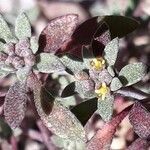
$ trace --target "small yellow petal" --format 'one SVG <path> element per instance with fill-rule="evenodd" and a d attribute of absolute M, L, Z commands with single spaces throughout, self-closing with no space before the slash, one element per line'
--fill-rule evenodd
<path fill-rule="evenodd" d="M 95 92 L 98 96 L 99 97 L 103 98 L 101 99 L 104 100 L 106 96 L 109 91 L 109 89 L 106 84 L 107 83 L 102 83 L 102 84 L 99 89 L 96 89 Z"/>
<path fill-rule="evenodd" d="M 90 63 L 93 68 L 97 70 L 101 69 L 105 67 L 105 60 L 102 58 L 94 58 Z"/>

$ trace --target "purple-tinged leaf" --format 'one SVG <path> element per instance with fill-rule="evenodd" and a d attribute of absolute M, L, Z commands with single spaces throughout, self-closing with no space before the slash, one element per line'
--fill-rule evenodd
<path fill-rule="evenodd" d="M 98 28 L 95 32 L 95 35 L 94 33 L 92 41 L 91 43 L 93 51 L 96 56 L 102 56 L 103 51 L 105 47 L 111 40 L 111 34 L 109 30 L 108 26 L 104 21 Z"/>
<path fill-rule="evenodd" d="M 132 125 L 134 130 L 139 136 L 140 137 L 146 139 L 150 139 L 150 112 L 143 106 L 138 102 L 135 102 L 135 103 L 129 114 L 129 119 Z"/>
<path fill-rule="evenodd" d="M 111 146 L 112 139 L 116 131 L 116 129 L 119 125 L 122 120 L 126 117 L 129 111 L 130 107 L 128 107 L 121 112 L 109 122 L 105 124 L 103 128 L 98 130 L 94 137 L 87 143 L 87 150 L 109 150 L 110 148 L 110 144 Z"/>
<path fill-rule="evenodd" d="M 147 150 L 150 145 L 150 142 L 146 140 L 139 138 L 135 140 L 126 150 Z"/>
<path fill-rule="evenodd" d="M 6 95 L 4 105 L 4 113 L 5 119 L 7 122 L 11 127 L 11 128 L 15 128 L 19 126 L 24 118 L 26 110 L 27 105 L 27 101 L 28 97 L 26 91 L 26 86 L 20 82 L 16 82 L 15 84 L 11 86 Z"/>
<path fill-rule="evenodd" d="M 63 106 L 56 100 L 53 103 L 53 100 L 49 98 L 43 98 L 43 92 L 42 88 L 43 88 L 41 84 L 38 80 L 34 74 L 31 74 L 28 79 L 28 84 L 33 92 L 34 96 L 34 100 L 37 111 L 41 119 L 47 128 L 54 133 L 59 136 L 65 139 L 68 139 L 76 141 L 86 141 L 85 132 L 83 127 L 80 123 L 78 119 L 73 115 L 69 109 Z M 43 109 L 44 108 L 42 105 L 43 101 L 45 101 L 45 104 L 49 105 L 51 104 L 50 108 L 51 110 L 48 115 Z"/>
<path fill-rule="evenodd" d="M 74 14 L 68 14 L 54 19 L 49 22 L 49 23 L 44 29 L 41 33 L 39 40 L 40 44 L 39 42 L 40 49 L 44 49 L 44 52 L 56 53 L 58 50 L 71 40 L 71 37 L 77 25 L 78 21 L 78 16 Z"/>

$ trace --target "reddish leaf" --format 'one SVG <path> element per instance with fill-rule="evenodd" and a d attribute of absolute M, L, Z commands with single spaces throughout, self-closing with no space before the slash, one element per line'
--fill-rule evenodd
<path fill-rule="evenodd" d="M 150 142 L 149 142 L 146 140 L 139 138 L 133 142 L 127 149 L 128 150 L 147 150 L 150 145 Z"/>
<path fill-rule="evenodd" d="M 101 17 L 94 17 L 90 19 L 88 19 L 88 20 L 84 22 L 80 25 L 78 27 L 74 32 L 72 37 L 74 38 L 72 39 L 76 39 L 74 40 L 81 44 L 89 44 L 93 38 L 94 33 L 95 33 L 98 28 L 100 24 L 99 24 L 102 19 Z"/>
<path fill-rule="evenodd" d="M 127 115 L 129 111 L 130 107 L 128 107 L 121 112 L 109 122 L 105 124 L 103 128 L 97 131 L 97 132 L 93 138 L 91 139 L 87 145 L 87 150 L 108 150 L 110 149 L 110 145 L 113 137 L 115 133 L 116 129 L 120 123 Z"/>
<path fill-rule="evenodd" d="M 38 48 L 44 50 L 44 52 L 56 53 L 58 50 L 59 49 L 68 43 L 71 39 L 71 37 L 77 25 L 78 21 L 78 16 L 74 14 L 70 14 L 60 17 L 56 18 L 50 21 L 50 22 L 41 33 L 39 40 L 40 48 Z"/>
<path fill-rule="evenodd" d="M 129 114 L 129 118 L 131 123 L 133 127 L 135 132 L 139 135 L 139 137 L 143 138 L 148 139 L 150 138 L 150 111 L 149 113 L 147 109 L 146 111 L 146 108 L 142 106 L 139 102 L 135 102 L 135 103 Z"/>
<path fill-rule="evenodd" d="M 6 95 L 4 105 L 4 115 L 7 122 L 12 128 L 14 128 L 18 127 L 21 123 L 25 115 L 25 114 L 27 103 L 28 95 L 27 97 L 26 89 L 25 85 L 19 82 L 16 82 L 15 84 L 11 86 Z"/>

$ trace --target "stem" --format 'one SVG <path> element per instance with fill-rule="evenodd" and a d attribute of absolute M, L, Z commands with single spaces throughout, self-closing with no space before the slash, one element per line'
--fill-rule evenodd
<path fill-rule="evenodd" d="M 115 92 L 115 94 L 119 94 L 126 97 L 130 97 L 136 99 L 141 100 L 145 99 L 150 98 L 150 94 L 145 93 L 133 87 L 125 87 Z"/>

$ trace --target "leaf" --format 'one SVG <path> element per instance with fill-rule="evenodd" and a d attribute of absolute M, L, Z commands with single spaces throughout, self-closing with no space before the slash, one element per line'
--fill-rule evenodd
<path fill-rule="evenodd" d="M 67 44 L 71 39 L 71 36 L 77 25 L 78 21 L 78 16 L 74 14 L 68 14 L 54 19 L 49 22 L 49 23 L 44 29 L 41 33 L 40 36 L 39 40 L 40 48 L 38 49 L 42 49 L 45 51 L 43 52 L 55 53 L 63 46 Z"/>
<path fill-rule="evenodd" d="M 95 97 L 95 93 L 94 89 L 95 91 L 95 86 L 93 81 L 89 79 L 88 80 L 84 80 L 76 81 L 75 84 L 75 91 L 81 95 L 79 96 L 83 96 L 85 98 L 91 98 Z"/>
<path fill-rule="evenodd" d="M 15 27 L 15 32 L 16 36 L 20 39 L 25 39 L 23 38 L 31 37 L 31 26 L 29 20 L 26 15 L 25 13 L 21 13 L 17 18 L 16 20 Z"/>
<path fill-rule="evenodd" d="M 113 105 L 114 99 L 113 95 L 108 95 L 108 97 L 107 95 L 103 101 L 100 97 L 98 100 L 98 104 L 97 108 L 98 106 L 97 112 L 102 118 L 103 120 L 107 122 L 108 121 L 111 119 L 113 112 Z"/>
<path fill-rule="evenodd" d="M 15 84 L 11 86 L 6 95 L 4 105 L 4 113 L 5 119 L 7 122 L 13 129 L 19 127 L 19 126 L 24 118 L 26 110 L 27 105 L 27 101 L 28 97 L 26 91 L 26 86 L 20 82 L 16 82 Z"/>
<path fill-rule="evenodd" d="M 129 86 L 138 82 L 143 78 L 146 72 L 146 66 L 142 63 L 132 63 L 134 64 L 129 64 L 122 68 L 120 72 L 119 73 L 119 78 L 123 85 L 125 86 Z"/>
<path fill-rule="evenodd" d="M 101 21 L 103 17 L 94 17 L 92 18 L 87 20 L 78 26 L 74 32 L 72 36 L 72 38 L 76 40 L 78 43 L 83 44 L 89 44 L 93 38 L 94 33 L 95 33 L 99 26 L 101 22 L 99 21 Z"/>
<path fill-rule="evenodd" d="M 131 110 L 129 114 L 129 118 L 130 122 L 132 125 L 134 130 L 139 136 L 140 137 L 146 139 L 150 139 L 150 112 L 138 102 L 135 102 L 135 103 Z"/>
<path fill-rule="evenodd" d="M 114 77 L 111 82 L 110 87 L 111 91 L 115 91 L 119 89 L 123 86 L 119 79 L 116 77 Z"/>
<path fill-rule="evenodd" d="M 92 139 L 87 143 L 87 150 L 110 150 L 110 147 L 112 140 L 117 128 L 122 120 L 126 117 L 129 111 L 130 107 L 128 107 L 125 109 L 112 119 L 112 120 L 105 124 L 104 125 L 101 129 L 99 129 Z"/>
<path fill-rule="evenodd" d="M 146 140 L 139 138 L 135 140 L 127 149 L 128 150 L 147 150 L 150 145 L 150 142 Z"/>
<path fill-rule="evenodd" d="M 5 44 L 1 42 L 0 43 L 0 52 L 3 51 L 4 51 L 4 46 Z"/>
<path fill-rule="evenodd" d="M 107 70 L 112 77 L 116 76 L 115 75 L 114 69 L 113 66 L 109 66 L 108 65 Z"/>
<path fill-rule="evenodd" d="M 64 98 L 67 97 L 74 95 L 76 93 L 75 90 L 75 82 L 73 82 L 69 84 L 63 89 L 61 96 L 62 97 Z"/>
<path fill-rule="evenodd" d="M 119 37 L 120 38 L 127 35 L 128 34 L 132 32 L 137 28 L 139 27 L 139 22 L 138 22 L 134 19 L 128 17 L 122 16 L 115 16 L 111 15 L 109 16 L 105 16 L 103 20 L 104 21 L 106 22 L 109 27 L 110 33 L 111 33 L 111 37 L 112 39 L 116 37 Z"/>
<path fill-rule="evenodd" d="M 30 47 L 34 55 L 38 50 L 38 46 L 39 47 L 37 38 L 34 36 L 33 35 L 30 39 L 30 44 L 31 46 Z"/>
<path fill-rule="evenodd" d="M 2 138 L 6 138 L 7 139 L 12 135 L 12 131 L 10 127 L 8 125 L 4 120 L 0 118 L 0 137 Z"/>
<path fill-rule="evenodd" d="M 56 72 L 60 71 L 64 71 L 66 69 L 65 67 L 58 57 L 52 54 L 46 53 L 41 53 L 37 56 L 36 60 L 37 62 L 35 66 L 38 70 L 39 71 L 45 73 L 52 73 L 58 71 Z"/>
<path fill-rule="evenodd" d="M 93 38 L 93 36 L 97 29 L 104 23 L 106 23 L 108 26 L 109 30 L 111 34 L 111 39 L 118 37 L 120 38 L 135 30 L 139 25 L 139 23 L 135 20 L 134 19 L 122 16 L 115 16 L 111 15 L 109 16 L 99 16 L 91 18 L 84 22 L 80 25 L 78 27 L 75 31 L 72 37 L 79 43 L 82 44 L 89 44 Z M 101 35 L 100 33 L 99 35 Z"/>
<path fill-rule="evenodd" d="M 119 48 L 119 43 L 118 38 L 116 38 L 114 39 L 107 44 L 104 50 L 104 58 L 105 58 L 107 63 L 109 66 L 113 66 L 114 65 L 116 61 Z"/>
<path fill-rule="evenodd" d="M 91 49 L 89 49 L 84 46 L 82 48 L 82 55 L 83 61 L 87 69 L 90 68 L 90 61 L 94 58 L 95 58 L 93 54 Z"/>
<path fill-rule="evenodd" d="M 7 41 L 5 42 L 9 42 L 14 40 L 15 42 L 16 38 L 12 35 L 12 31 L 11 33 L 9 26 L 8 28 L 8 25 L 1 14 L 0 15 L 0 38 L 4 39 L 5 40 Z"/>
<path fill-rule="evenodd" d="M 42 101 L 41 92 L 42 84 L 38 81 L 37 77 L 33 74 L 31 74 L 28 79 L 28 84 L 33 91 L 34 95 L 34 100 L 37 111 L 41 119 L 47 128 L 55 134 L 65 139 L 69 139 L 75 141 L 86 141 L 85 134 L 85 132 L 82 126 L 75 116 L 71 113 L 69 109 L 63 106 L 56 100 L 54 101 L 52 109 L 49 115 L 45 114 L 41 106 L 41 99 Z M 51 101 L 50 99 L 49 101 Z"/>
<path fill-rule="evenodd" d="M 81 70 L 85 69 L 85 66 L 83 62 L 79 60 L 75 60 L 73 59 L 68 55 L 66 56 L 64 56 L 60 58 L 60 59 L 65 66 L 67 67 L 68 71 L 68 73 L 72 74 L 76 72 L 83 71 Z"/>
<path fill-rule="evenodd" d="M 8 75 L 9 74 L 11 73 L 9 71 L 5 71 L 1 69 L 0 70 L 0 79 L 2 79 Z"/>
<path fill-rule="evenodd" d="M 103 51 L 105 47 L 111 40 L 111 36 L 108 25 L 107 26 L 106 22 L 101 22 L 101 23 L 96 31 L 93 36 L 93 38 L 91 42 L 91 47 L 92 45 L 93 52 L 95 56 L 102 56 Z"/>
<path fill-rule="evenodd" d="M 25 67 L 18 69 L 16 73 L 17 77 L 20 82 L 25 83 L 26 80 L 31 70 L 31 68 L 29 67 Z"/>
<path fill-rule="evenodd" d="M 71 111 L 77 118 L 82 124 L 84 126 L 91 117 L 93 114 L 97 109 L 97 98 L 93 98 L 93 99 L 88 100 L 79 104 L 71 109 Z"/>

